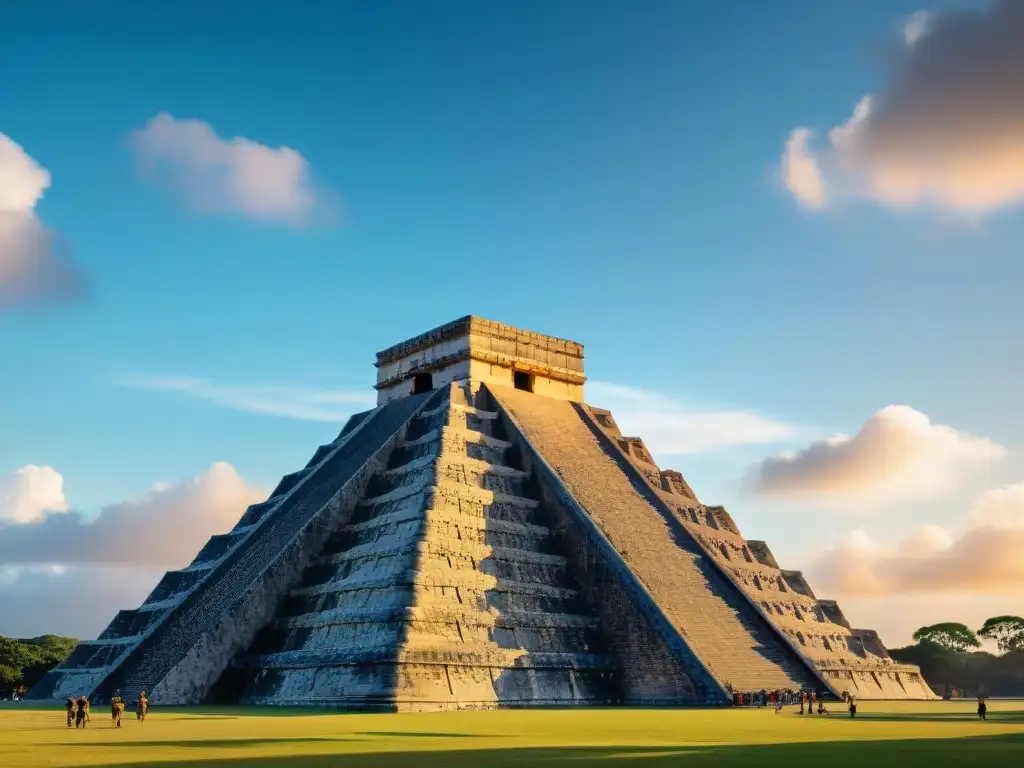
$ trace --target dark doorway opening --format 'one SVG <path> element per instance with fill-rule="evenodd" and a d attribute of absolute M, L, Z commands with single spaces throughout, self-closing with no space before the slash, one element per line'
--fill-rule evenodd
<path fill-rule="evenodd" d="M 415 375 L 413 379 L 413 385 L 412 394 L 420 394 L 433 391 L 432 374 L 428 373 L 421 373 Z"/>
<path fill-rule="evenodd" d="M 533 392 L 534 388 L 534 376 L 528 373 L 519 371 L 513 371 L 513 383 L 515 388 L 521 390 L 529 392 Z"/>

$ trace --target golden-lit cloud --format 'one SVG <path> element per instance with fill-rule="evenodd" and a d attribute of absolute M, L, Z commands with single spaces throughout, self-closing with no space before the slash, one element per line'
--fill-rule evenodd
<path fill-rule="evenodd" d="M 933 496 L 952 488 L 965 472 L 1006 455 L 1005 449 L 987 438 L 974 436 L 945 425 L 932 423 L 928 416 L 908 406 L 890 405 L 871 416 L 855 435 L 838 435 L 813 443 L 802 450 L 768 457 L 751 472 L 748 482 L 757 493 L 806 497 L 823 500 L 857 501 L 870 499 L 892 501 Z"/>
<path fill-rule="evenodd" d="M 824 595 L 884 596 L 921 593 L 982 593 L 1012 595 L 1024 595 L 1024 486 L 1024 482 L 988 491 L 979 497 L 957 530 L 930 525 L 921 526 L 908 536 L 892 543 L 877 540 L 858 529 L 824 552 L 810 569 L 815 589 Z"/>
<path fill-rule="evenodd" d="M 782 178 L 798 201 L 813 208 L 822 207 L 815 202 L 860 196 L 894 208 L 928 203 L 973 214 L 1024 201 L 1024 2 L 999 0 L 987 11 L 966 10 L 912 15 L 903 27 L 901 39 L 892 49 L 882 89 L 859 100 L 849 121 L 829 132 L 827 145 L 817 150 L 808 144 L 809 128 L 799 128 L 792 132 L 783 157 Z M 792 173 L 794 137 L 805 137 L 799 147 L 802 173 Z"/>

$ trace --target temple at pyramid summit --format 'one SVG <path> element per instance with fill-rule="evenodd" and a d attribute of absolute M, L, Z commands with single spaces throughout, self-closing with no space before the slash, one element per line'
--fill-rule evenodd
<path fill-rule="evenodd" d="M 623 436 L 610 412 L 586 403 L 583 346 L 469 315 L 377 353 L 377 408 L 352 416 L 334 441 L 319 447 L 305 466 L 283 478 L 267 500 L 246 509 L 232 531 L 212 537 L 187 567 L 166 574 L 141 607 L 120 611 L 96 641 L 83 642 L 30 692 L 29 699 L 57 699 L 84 694 L 105 702 L 117 688 L 129 699 L 145 688 L 154 704 L 232 703 L 393 710 L 590 705 L 727 705 L 735 692 L 789 689 L 868 699 L 935 699 L 917 667 L 894 662 L 874 631 L 853 628 L 835 601 L 818 598 L 800 572 L 781 568 L 765 542 L 746 540 L 726 509 L 702 503 L 679 471 L 658 468 L 640 437 Z"/>

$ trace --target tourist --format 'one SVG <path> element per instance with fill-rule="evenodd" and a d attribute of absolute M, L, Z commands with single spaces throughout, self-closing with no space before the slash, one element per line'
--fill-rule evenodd
<path fill-rule="evenodd" d="M 77 705 L 76 718 L 75 725 L 76 729 L 80 727 L 85 728 L 89 720 L 89 703 L 86 697 L 84 695 L 79 698 Z"/>
<path fill-rule="evenodd" d="M 817 713 L 820 717 L 820 715 L 831 716 L 825 705 L 823 700 L 819 698 L 818 703 Z"/>
<path fill-rule="evenodd" d="M 111 711 L 112 721 L 115 727 L 120 728 L 121 726 L 121 718 L 124 708 L 124 701 L 120 695 L 120 691 L 116 690 L 111 700 Z"/>
<path fill-rule="evenodd" d="M 983 720 L 987 720 L 987 707 L 984 695 L 979 694 L 977 698 L 978 702 L 977 712 L 979 719 Z"/>
<path fill-rule="evenodd" d="M 76 704 L 73 696 L 69 696 L 66 701 L 66 715 L 67 727 L 71 728 L 75 720 L 75 714 Z"/>
<path fill-rule="evenodd" d="M 855 698 L 853 695 L 849 695 L 848 700 L 848 708 L 851 718 L 855 717 L 857 710 L 857 706 Z"/>
<path fill-rule="evenodd" d="M 137 719 L 140 721 L 144 721 L 148 710 L 149 703 L 146 690 L 142 690 L 139 695 L 136 708 Z"/>

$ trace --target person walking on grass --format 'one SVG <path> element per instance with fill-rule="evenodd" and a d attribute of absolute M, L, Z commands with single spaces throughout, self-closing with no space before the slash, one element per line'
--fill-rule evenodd
<path fill-rule="evenodd" d="M 980 720 L 987 720 L 987 707 L 984 695 L 979 694 L 977 698 L 978 702 L 977 713 Z"/>
<path fill-rule="evenodd" d="M 848 708 L 851 719 L 856 716 L 857 708 L 855 697 L 851 694 L 848 698 Z"/>
<path fill-rule="evenodd" d="M 146 691 L 142 690 L 139 695 L 136 710 L 137 718 L 140 722 L 144 721 L 148 710 L 149 702 Z"/>
<path fill-rule="evenodd" d="M 89 703 L 86 697 L 83 695 L 78 700 L 77 705 L 75 725 L 76 729 L 80 727 L 85 728 L 89 720 Z"/>
<path fill-rule="evenodd" d="M 120 691 L 116 690 L 111 700 L 111 711 L 112 721 L 115 727 L 120 728 L 121 726 L 121 717 L 125 706 L 124 701 L 120 695 Z"/>
<path fill-rule="evenodd" d="M 66 717 L 67 727 L 70 729 L 75 721 L 75 713 L 76 705 L 74 697 L 71 696 L 66 699 Z"/>

